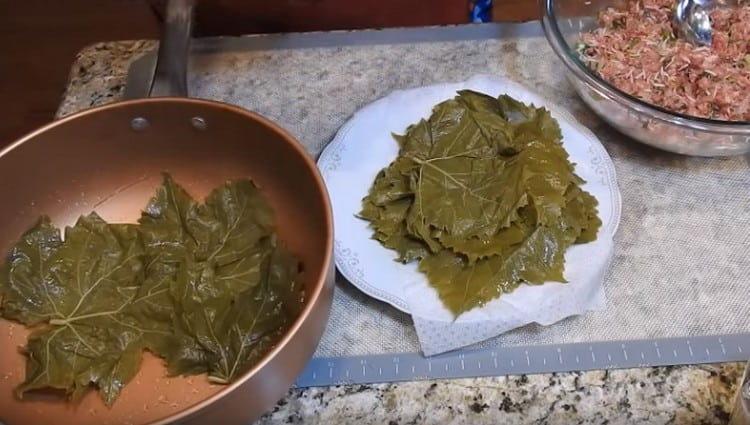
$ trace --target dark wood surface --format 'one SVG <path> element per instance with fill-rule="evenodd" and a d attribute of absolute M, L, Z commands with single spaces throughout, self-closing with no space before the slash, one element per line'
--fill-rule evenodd
<path fill-rule="evenodd" d="M 76 53 L 83 47 L 91 43 L 102 40 L 152 38 L 157 37 L 159 29 L 157 19 L 145 1 L 73 0 L 0 0 L 0 146 L 4 146 L 14 139 L 51 120 L 57 108 L 67 80 L 69 70 Z"/>
<path fill-rule="evenodd" d="M 4 146 L 16 138 L 51 120 L 60 101 L 75 54 L 86 45 L 97 41 L 151 38 L 158 38 L 160 0 L 0 0 L 0 146 Z M 468 18 L 468 0 L 200 0 L 196 28 L 198 34 L 233 34 L 263 32 L 298 31 L 448 24 L 466 22 Z M 495 0 L 493 19 L 500 21 L 522 21 L 536 18 L 536 0 Z"/>
<path fill-rule="evenodd" d="M 493 21 L 500 22 L 523 22 L 536 19 L 540 16 L 541 12 L 538 6 L 538 0 L 495 0 L 493 5 L 492 16 Z M 584 2 L 584 0 L 579 1 Z"/>
<path fill-rule="evenodd" d="M 214 0 L 197 2 L 196 17 L 196 35 L 234 35 L 265 32 L 309 31 L 428 25 L 465 23 L 468 19 L 470 0 L 274 0 Z M 162 16 L 166 0 L 149 0 L 158 14 Z"/>

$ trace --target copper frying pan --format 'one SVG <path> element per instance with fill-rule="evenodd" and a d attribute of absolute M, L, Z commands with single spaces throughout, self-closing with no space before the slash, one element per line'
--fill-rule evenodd
<path fill-rule="evenodd" d="M 191 423 L 250 423 L 281 398 L 312 355 L 323 332 L 331 304 L 333 285 L 332 244 L 332 217 L 326 190 L 312 159 L 291 135 L 265 118 L 235 106 L 210 101 L 176 97 L 162 97 L 121 102 L 85 111 L 48 125 L 18 140 L 0 153 L 0 251 L 7 252 L 23 232 L 33 225 L 40 214 L 48 214 L 58 226 L 72 224 L 79 215 L 95 210 L 108 221 L 134 222 L 160 182 L 160 173 L 167 170 L 198 199 L 228 179 L 250 177 L 262 188 L 276 211 L 280 238 L 303 262 L 307 296 L 307 307 L 280 343 L 251 370 L 230 386 L 211 386 L 203 376 L 167 378 L 160 359 L 147 357 L 139 374 L 127 387 L 112 408 L 106 408 L 93 390 L 76 404 L 41 394 L 22 401 L 15 399 L 13 389 L 24 377 L 25 360 L 17 348 L 25 344 L 28 332 L 20 325 L 0 320 L 0 421 L 8 425 L 51 424 L 136 424 L 178 422 Z M 164 39 L 161 46 L 152 95 L 185 94 L 185 68 L 192 4 L 187 0 L 171 1 Z"/>

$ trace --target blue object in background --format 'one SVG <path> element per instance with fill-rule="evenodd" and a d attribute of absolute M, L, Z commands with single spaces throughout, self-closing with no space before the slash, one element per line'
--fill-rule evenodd
<path fill-rule="evenodd" d="M 471 22 L 478 23 L 486 22 L 490 22 L 491 20 L 492 0 L 472 0 L 471 5 L 471 9 L 470 16 Z"/>

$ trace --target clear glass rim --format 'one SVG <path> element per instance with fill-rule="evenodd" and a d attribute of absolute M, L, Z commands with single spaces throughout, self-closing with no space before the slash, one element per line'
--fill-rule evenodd
<path fill-rule="evenodd" d="M 703 118 L 686 115 L 670 111 L 643 101 L 620 90 L 611 85 L 594 73 L 574 55 L 572 50 L 563 36 L 554 13 L 554 0 L 540 0 L 544 13 L 542 17 L 542 26 L 549 42 L 556 54 L 576 77 L 617 103 L 621 104 L 634 111 L 663 121 L 701 131 L 719 132 L 743 135 L 750 135 L 750 121 L 728 121 Z"/>

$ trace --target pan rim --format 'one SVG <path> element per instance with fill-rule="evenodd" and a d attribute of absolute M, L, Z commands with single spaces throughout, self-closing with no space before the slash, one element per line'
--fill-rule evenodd
<path fill-rule="evenodd" d="M 292 325 L 285 333 L 281 340 L 256 363 L 238 379 L 211 396 L 172 415 L 151 422 L 146 425 L 163 425 L 187 419 L 228 395 L 258 373 L 276 357 L 290 342 L 320 302 L 326 283 L 333 259 L 333 217 L 330 197 L 321 174 L 313 158 L 305 149 L 295 136 L 273 121 L 260 114 L 235 105 L 217 101 L 203 99 L 176 97 L 156 97 L 149 98 L 119 101 L 77 112 L 33 130 L 12 142 L 0 151 L 0 159 L 16 149 L 22 148 L 23 144 L 32 141 L 37 137 L 56 128 L 83 117 L 100 113 L 113 109 L 120 109 L 145 104 L 159 103 L 166 104 L 190 104 L 202 107 L 212 108 L 236 114 L 257 122 L 274 132 L 290 146 L 298 157 L 302 159 L 307 172 L 313 179 L 323 205 L 326 225 L 325 251 L 321 269 L 317 270 L 313 290 L 303 310 Z"/>

